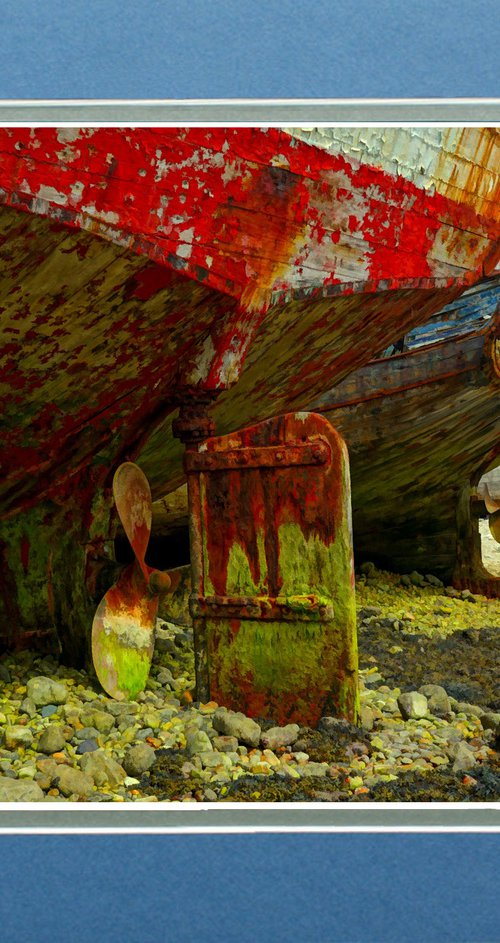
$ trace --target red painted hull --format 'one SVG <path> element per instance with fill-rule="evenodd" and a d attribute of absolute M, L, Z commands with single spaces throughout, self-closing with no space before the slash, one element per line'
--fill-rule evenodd
<path fill-rule="evenodd" d="M 332 154 L 275 129 L 6 129 L 0 129 L 0 218 L 2 282 L 0 290 L 0 396 L 4 419 L 1 444 L 0 514 L 6 517 L 47 497 L 67 501 L 92 469 L 84 507 L 121 459 L 136 456 L 162 421 L 169 439 L 169 421 L 179 404 L 198 392 L 222 393 L 214 411 L 220 433 L 299 406 L 325 388 L 325 376 L 341 379 L 410 327 L 425 321 L 496 260 L 499 244 L 498 171 L 492 199 L 475 204 L 476 177 L 463 191 L 432 192 L 386 170 Z M 153 481 L 155 497 L 181 481 L 180 449 L 170 440 L 161 477 Z M 482 149 L 475 165 L 478 174 L 489 174 Z"/>

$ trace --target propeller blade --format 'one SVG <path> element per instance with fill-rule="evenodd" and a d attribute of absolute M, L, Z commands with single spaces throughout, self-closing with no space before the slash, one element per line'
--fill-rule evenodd
<path fill-rule="evenodd" d="M 149 567 L 145 562 L 152 521 L 152 502 L 149 484 L 143 472 L 133 463 L 126 462 L 117 469 L 113 482 L 113 492 L 118 514 L 137 560 L 122 571 L 117 581 L 107 592 L 101 601 L 94 616 L 92 631 L 92 657 L 97 676 L 104 690 L 116 700 L 133 699 L 145 688 L 153 655 L 156 620 L 160 594 L 165 592 L 172 586 L 169 574 Z"/>
<path fill-rule="evenodd" d="M 116 508 L 126 535 L 131 545 L 145 578 L 148 578 L 145 556 L 150 538 L 152 519 L 152 501 L 149 483 L 146 477 L 139 467 L 131 462 L 126 462 L 119 466 L 114 476 L 113 483 L 113 492 Z"/>
<path fill-rule="evenodd" d="M 104 690 L 116 700 L 133 699 L 144 689 L 149 673 L 153 655 L 156 619 L 158 608 L 158 596 L 151 596 L 148 591 L 148 585 L 139 566 L 134 562 L 121 573 L 119 579 L 107 592 L 101 601 L 94 617 L 92 631 L 92 655 L 97 676 Z"/>

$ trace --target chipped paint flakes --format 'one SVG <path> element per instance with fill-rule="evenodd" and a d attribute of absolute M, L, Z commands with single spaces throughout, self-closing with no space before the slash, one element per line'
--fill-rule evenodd
<path fill-rule="evenodd" d="M 212 338 L 210 335 L 205 338 L 198 355 L 196 365 L 187 375 L 186 379 L 188 384 L 191 383 L 195 385 L 201 383 L 206 380 L 209 374 L 216 351 L 213 342 Z"/>
<path fill-rule="evenodd" d="M 41 184 L 38 191 L 37 195 L 39 199 L 63 206 L 67 204 L 68 199 L 67 194 L 60 192 L 50 185 Z"/>
<path fill-rule="evenodd" d="M 81 206 L 81 213 L 100 219 L 102 221 L 111 225 L 117 225 L 120 221 L 119 213 L 115 211 L 108 211 L 98 210 L 94 204 L 88 204 L 90 205 Z"/>
<path fill-rule="evenodd" d="M 56 155 L 58 159 L 61 163 L 70 163 L 77 159 L 79 155 L 79 151 L 69 146 L 67 146 L 60 151 L 56 151 Z"/>
<path fill-rule="evenodd" d="M 452 199 L 463 199 L 480 213 L 493 210 L 498 194 L 498 168 L 500 164 L 500 134 L 496 128 L 414 128 L 337 128 L 287 129 L 295 138 L 325 150 L 330 154 L 342 155 L 359 163 L 366 162 L 391 174 L 398 175 L 431 193 L 436 192 Z"/>
<path fill-rule="evenodd" d="M 80 181 L 76 181 L 75 183 L 72 183 L 70 188 L 71 192 L 71 201 L 77 205 L 81 199 L 84 189 L 84 183 Z"/>
<path fill-rule="evenodd" d="M 79 139 L 82 133 L 82 129 L 75 127 L 65 127 L 63 128 L 58 128 L 56 132 L 56 136 L 59 143 L 64 144 L 71 143 Z"/>
<path fill-rule="evenodd" d="M 232 343 L 231 348 L 225 351 L 222 356 L 220 366 L 218 370 L 218 382 L 222 388 L 230 387 L 239 379 L 246 352 L 246 346 L 239 344 L 236 339 Z"/>

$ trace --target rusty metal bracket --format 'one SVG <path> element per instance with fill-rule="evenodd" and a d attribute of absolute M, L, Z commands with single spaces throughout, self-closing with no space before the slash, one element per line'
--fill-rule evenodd
<path fill-rule="evenodd" d="M 185 389 L 182 394 L 178 419 L 173 420 L 172 427 L 173 435 L 178 438 L 185 444 L 187 449 L 194 448 L 202 441 L 215 434 L 215 424 L 208 412 L 218 395 L 218 391 L 192 391 Z"/>
<path fill-rule="evenodd" d="M 326 441 L 319 438 L 314 441 L 291 443 L 285 445 L 241 448 L 230 449 L 216 452 L 202 451 L 191 451 L 185 455 L 185 467 L 187 472 L 204 472 L 267 467 L 274 468 L 310 465 L 325 465 L 331 458 L 331 451 Z"/>
<path fill-rule="evenodd" d="M 266 596 L 200 596 L 192 594 L 189 601 L 189 606 L 192 617 L 197 618 L 276 621 L 292 621 L 327 622 L 333 619 L 333 606 L 332 601 L 314 594 L 270 597 Z"/>

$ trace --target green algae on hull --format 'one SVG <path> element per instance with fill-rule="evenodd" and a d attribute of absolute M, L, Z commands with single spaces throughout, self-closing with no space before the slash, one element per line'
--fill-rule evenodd
<path fill-rule="evenodd" d="M 350 559 L 342 533 L 328 547 L 316 536 L 306 538 L 298 524 L 286 524 L 279 528 L 280 559 L 283 579 L 282 594 L 285 599 L 292 595 L 317 593 L 322 604 L 332 601 L 331 585 L 341 587 L 333 602 L 333 617 L 327 622 L 300 619 L 301 607 L 297 606 L 298 620 L 281 622 L 240 621 L 236 630 L 233 620 L 207 620 L 209 660 L 213 681 L 212 697 L 226 704 L 229 691 L 231 701 L 245 712 L 250 704 L 258 705 L 261 714 L 266 704 L 269 715 L 292 721 L 303 718 L 312 708 L 308 703 L 312 684 L 317 699 L 323 706 L 327 701 L 337 716 L 349 717 L 355 722 L 359 717 L 359 697 L 357 687 L 357 661 L 355 597 L 350 585 Z M 240 557 L 242 551 L 240 546 L 239 551 L 229 558 L 238 561 L 238 567 L 228 566 L 227 582 L 230 593 L 234 585 L 241 585 Z M 303 614 L 308 615 L 309 606 L 304 601 Z M 293 705 L 284 707 L 291 700 Z"/>

